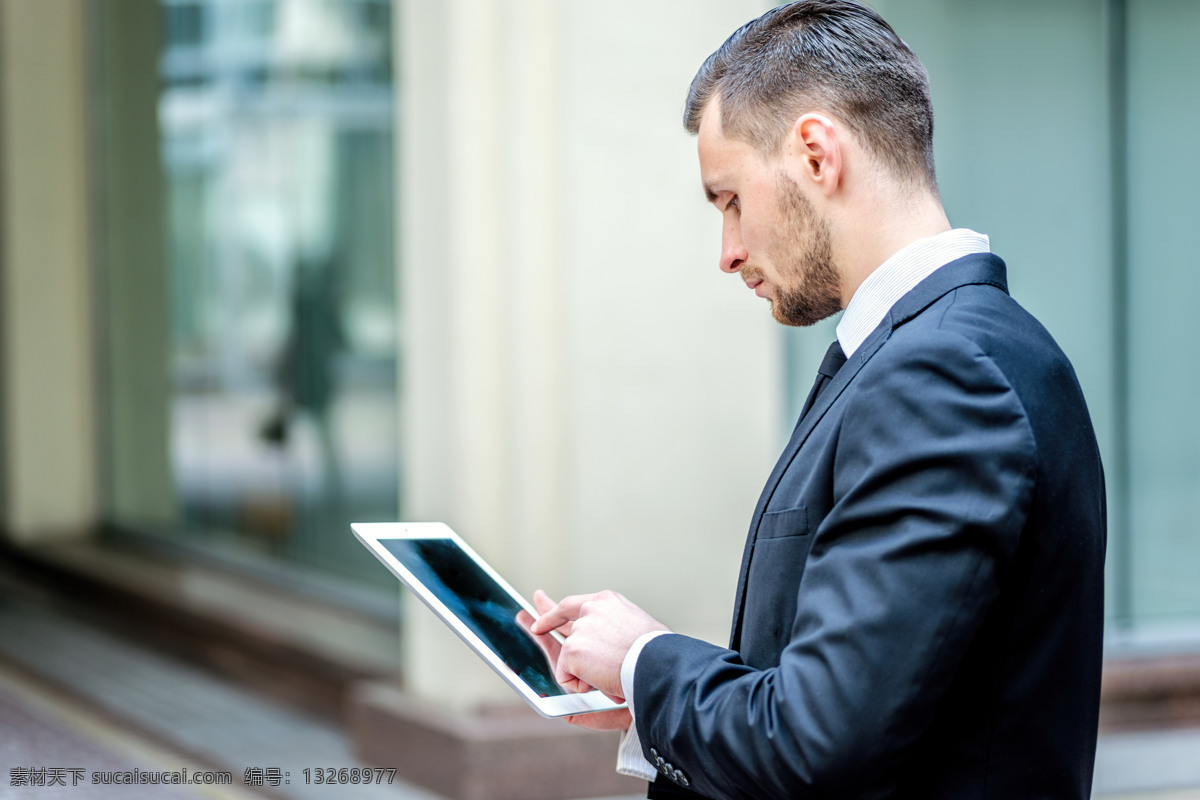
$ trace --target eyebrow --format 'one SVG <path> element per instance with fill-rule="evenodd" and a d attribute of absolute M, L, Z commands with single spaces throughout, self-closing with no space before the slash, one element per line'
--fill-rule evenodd
<path fill-rule="evenodd" d="M 712 183 L 704 183 L 703 187 L 706 198 L 709 203 L 715 203 L 718 197 L 718 195 Z"/>

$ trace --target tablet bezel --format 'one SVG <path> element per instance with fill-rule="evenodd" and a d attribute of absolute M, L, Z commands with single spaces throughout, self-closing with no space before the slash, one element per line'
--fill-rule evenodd
<path fill-rule="evenodd" d="M 392 539 L 430 539 L 451 541 L 479 566 L 496 584 L 533 617 L 539 617 L 536 609 L 517 592 L 445 523 L 392 523 L 351 523 L 353 533 L 381 562 L 505 681 L 542 716 L 551 718 L 624 708 L 625 704 L 615 702 L 599 691 L 541 697 L 527 684 L 484 642 L 471 630 L 380 542 Z"/>

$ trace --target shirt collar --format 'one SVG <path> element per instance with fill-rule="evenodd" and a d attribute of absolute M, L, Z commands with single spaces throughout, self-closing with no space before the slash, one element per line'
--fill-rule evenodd
<path fill-rule="evenodd" d="M 989 236 L 961 227 L 915 241 L 896 252 L 871 273 L 854 294 L 837 326 L 836 332 L 838 341 L 848 358 L 854 353 L 884 318 L 895 303 L 940 267 L 967 255 L 990 252 Z"/>

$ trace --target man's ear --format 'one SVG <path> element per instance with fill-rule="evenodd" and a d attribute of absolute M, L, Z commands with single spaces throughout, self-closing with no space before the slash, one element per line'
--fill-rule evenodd
<path fill-rule="evenodd" d="M 796 120 L 789 146 L 798 178 L 802 176 L 814 183 L 819 192 L 830 195 L 839 187 L 842 175 L 842 152 L 838 137 L 838 130 L 829 118 L 819 113 L 806 113 Z"/>

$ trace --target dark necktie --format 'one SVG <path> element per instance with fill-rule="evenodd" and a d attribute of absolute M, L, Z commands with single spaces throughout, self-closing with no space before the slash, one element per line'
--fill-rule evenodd
<path fill-rule="evenodd" d="M 820 394 L 846 362 L 846 357 L 837 339 L 831 344 L 821 364 L 818 369 L 818 373 L 800 415 L 801 420 L 807 414 Z"/>

